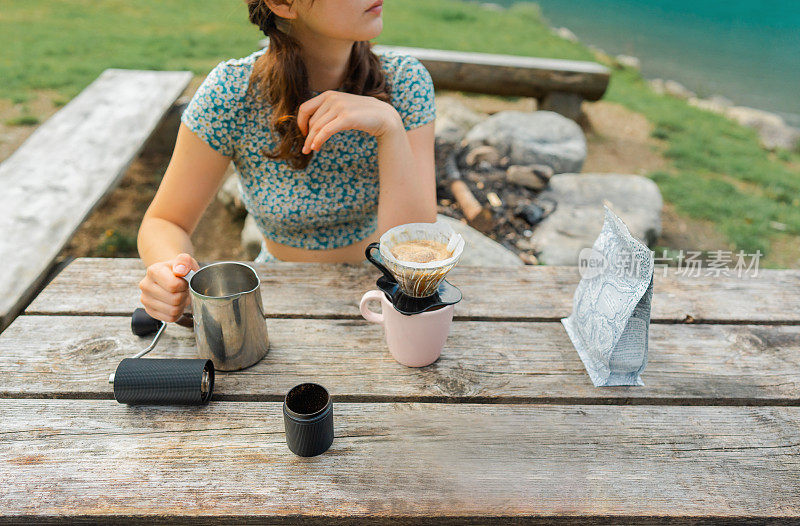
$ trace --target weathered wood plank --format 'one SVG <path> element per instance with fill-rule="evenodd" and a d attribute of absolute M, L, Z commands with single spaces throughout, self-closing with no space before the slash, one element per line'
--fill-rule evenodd
<path fill-rule="evenodd" d="M 52 264 L 54 259 L 84 219 L 117 182 L 156 126 L 191 79 L 191 72 L 132 71 L 111 69 L 106 71 L 80 94 L 35 131 L 24 144 L 0 165 L 0 232 L 0 260 L 4 261 L 0 280 L 0 328 L 5 327 L 28 300 Z"/>
<path fill-rule="evenodd" d="M 745 275 L 687 277 L 670 268 L 666 276 L 659 270 L 655 277 L 652 319 L 655 323 L 694 322 L 729 323 L 800 323 L 800 270 L 759 270 L 757 276 Z M 475 267 L 457 266 L 448 276 L 448 280 L 462 290 L 464 298 L 455 308 L 455 318 L 463 320 L 525 320 L 556 321 L 571 314 L 573 294 L 580 278 L 576 267 L 533 266 L 511 267 Z M 282 263 L 275 264 L 253 264 L 263 281 L 262 295 L 266 311 L 272 317 L 327 317 L 360 318 L 358 303 L 362 294 L 374 286 L 380 272 L 368 263 L 351 265 L 344 264 Z M 129 314 L 140 305 L 138 283 L 145 273 L 142 264 L 138 259 L 86 259 L 77 259 L 48 285 L 26 310 L 27 314 Z"/>
<path fill-rule="evenodd" d="M 420 60 L 429 72 L 435 88 L 510 96 L 520 96 L 540 98 L 551 92 L 574 93 L 594 102 L 602 97 L 609 83 L 610 71 L 603 65 L 593 62 L 520 56 L 393 46 L 375 46 L 374 51 L 379 54 L 387 50 L 413 56 Z"/>
<path fill-rule="evenodd" d="M 0 479 L 3 489 L 0 512 L 3 519 L 43 516 L 64 521 L 76 516 L 138 520 L 149 517 L 211 521 L 216 517 L 296 520 L 348 517 L 373 518 L 494 517 L 496 522 L 513 517 L 613 518 L 618 517 L 703 518 L 756 517 L 797 518 L 800 514 L 800 447 L 797 430 L 800 425 L 800 408 L 489 405 L 455 404 L 335 404 L 335 439 L 329 452 L 315 458 L 297 458 L 286 448 L 280 403 L 217 402 L 203 408 L 129 408 L 110 401 L 42 400 L 0 400 Z"/>
<path fill-rule="evenodd" d="M 455 322 L 440 360 L 421 370 L 396 364 L 388 352 L 381 327 L 356 320 L 269 319 L 270 353 L 254 367 L 235 373 L 218 373 L 215 391 L 216 400 L 279 401 L 294 384 L 313 380 L 327 386 L 338 401 L 433 401 L 586 403 L 593 404 L 637 404 L 800 405 L 800 326 L 690 325 L 655 325 L 651 329 L 649 362 L 644 375 L 645 387 L 594 388 L 560 322 Z M 122 358 L 133 355 L 150 341 L 131 334 L 127 317 L 22 316 L 0 336 L 0 397 L 112 398 L 107 379 Z M 152 357 L 195 357 L 195 344 L 192 330 L 171 325 Z"/>

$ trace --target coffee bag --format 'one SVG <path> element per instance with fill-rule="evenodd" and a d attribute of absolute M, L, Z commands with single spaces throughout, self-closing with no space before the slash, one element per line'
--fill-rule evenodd
<path fill-rule="evenodd" d="M 620 218 L 605 205 L 605 221 L 601 232 L 591 249 L 584 249 L 581 253 L 579 264 L 582 278 L 574 294 L 572 315 L 561 320 L 587 371 L 594 386 L 645 385 L 640 377 L 647 363 L 650 315 L 653 286 L 654 262 L 653 254 L 646 245 L 633 238 Z"/>

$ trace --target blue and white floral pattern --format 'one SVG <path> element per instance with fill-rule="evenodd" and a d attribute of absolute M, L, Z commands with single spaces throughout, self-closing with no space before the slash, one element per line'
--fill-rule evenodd
<path fill-rule="evenodd" d="M 222 62 L 213 69 L 198 89 L 182 115 L 181 121 L 207 144 L 224 155 L 231 157 L 240 176 L 243 203 L 265 237 L 283 244 L 310 249 L 328 249 L 349 245 L 365 238 L 376 230 L 379 184 L 376 139 L 365 132 L 352 130 L 336 133 L 322 145 L 305 170 L 294 170 L 285 161 L 266 158 L 261 151 L 275 149 L 277 136 L 271 132 L 268 123 L 271 107 L 247 90 L 253 62 L 266 51 L 262 49 L 246 57 Z M 379 56 L 390 88 L 391 102 L 401 116 L 407 131 L 435 119 L 434 92 L 430 74 L 416 58 L 388 51 Z"/>

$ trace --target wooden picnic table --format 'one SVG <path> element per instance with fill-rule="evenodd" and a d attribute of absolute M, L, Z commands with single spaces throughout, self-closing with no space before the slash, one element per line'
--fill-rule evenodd
<path fill-rule="evenodd" d="M 130 314 L 138 304 L 137 284 L 144 270 L 139 260 L 79 259 L 68 266 L 0 336 L 0 521 L 148 522 L 325 523 L 334 518 L 373 521 L 483 524 L 492 522 L 645 523 L 800 520 L 800 270 L 759 270 L 758 276 L 682 276 L 673 269 L 655 276 L 649 362 L 642 387 L 594 388 L 558 319 L 569 314 L 579 275 L 574 267 L 456 267 L 447 278 L 464 292 L 442 357 L 430 367 L 412 370 L 391 360 L 380 326 L 361 320 L 357 305 L 362 294 L 373 287 L 379 273 L 370 265 L 257 264 L 268 321 L 271 351 L 259 364 L 238 373 L 218 373 L 214 399 L 203 407 L 130 407 L 114 402 L 107 379 L 119 361 L 143 348 L 147 341 L 130 334 Z M 294 456 L 285 443 L 280 401 L 290 387 L 305 380 L 323 384 L 334 397 L 335 439 L 329 452 L 311 459 Z M 191 330 L 171 324 L 153 357 L 192 357 L 194 341 Z"/>

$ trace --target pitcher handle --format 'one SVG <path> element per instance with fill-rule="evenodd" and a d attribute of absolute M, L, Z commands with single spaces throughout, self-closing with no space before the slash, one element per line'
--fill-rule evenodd
<path fill-rule="evenodd" d="M 185 280 L 190 285 L 192 277 L 196 274 L 196 271 L 195 271 L 191 269 L 183 276 L 175 276 L 181 278 Z"/>

